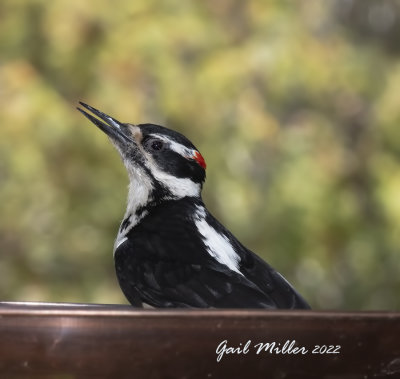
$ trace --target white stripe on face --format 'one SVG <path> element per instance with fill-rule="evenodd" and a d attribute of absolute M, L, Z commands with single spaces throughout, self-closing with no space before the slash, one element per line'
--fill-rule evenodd
<path fill-rule="evenodd" d="M 179 143 L 174 140 L 162 135 L 155 133 L 153 134 L 149 134 L 153 137 L 155 137 L 163 141 L 168 143 L 169 148 L 182 156 L 186 158 L 192 158 L 197 150 L 188 148 L 185 146 Z"/>
<path fill-rule="evenodd" d="M 146 164 L 155 179 L 167 187 L 173 198 L 178 199 L 188 196 L 191 197 L 199 197 L 201 190 L 201 184 L 195 182 L 188 178 L 180 178 L 165 172 L 159 168 L 157 165 L 149 155 Z M 149 135 L 156 138 L 157 138 L 167 143 L 169 148 L 185 158 L 191 158 L 197 150 L 190 149 L 174 140 L 162 135 L 155 133 Z"/>
<path fill-rule="evenodd" d="M 156 165 L 152 165 L 150 169 L 155 179 L 160 182 L 167 187 L 169 191 L 175 199 L 179 199 L 187 196 L 190 197 L 199 197 L 201 189 L 201 185 L 192 181 L 191 179 L 187 178 L 182 178 L 176 177 L 165 172 L 159 169 Z"/>

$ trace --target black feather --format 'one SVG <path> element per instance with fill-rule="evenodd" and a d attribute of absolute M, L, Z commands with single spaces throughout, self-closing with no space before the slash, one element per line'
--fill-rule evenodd
<path fill-rule="evenodd" d="M 241 275 L 220 263 L 208 253 L 194 222 L 193 216 L 196 211 L 196 206 L 204 206 L 200 199 L 184 198 L 180 200 L 166 201 L 156 207 L 129 232 L 127 240 L 119 246 L 115 253 L 116 270 L 120 286 L 130 302 L 138 305 L 138 297 L 144 302 L 156 307 L 277 308 L 310 308 L 307 304 L 286 280 L 258 256 L 247 249 L 208 212 L 205 219 L 213 228 L 226 235 L 240 258 L 240 267 Z"/>

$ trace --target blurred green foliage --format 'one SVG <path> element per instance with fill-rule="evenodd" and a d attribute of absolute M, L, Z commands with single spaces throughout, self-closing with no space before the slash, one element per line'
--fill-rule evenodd
<path fill-rule="evenodd" d="M 398 1 L 344 0 L 290 2 L 249 0 L 155 1 L 1 0 L 0 5 L 0 254 L 0 299 L 115 303 L 125 302 L 115 278 L 111 248 L 125 207 L 127 176 L 118 156 L 105 136 L 74 109 L 80 99 L 124 121 L 159 123 L 181 131 L 197 145 L 208 162 L 208 176 L 203 197 L 214 214 L 245 244 L 283 273 L 315 308 L 370 309 L 400 309 L 400 42 L 400 7 Z"/>

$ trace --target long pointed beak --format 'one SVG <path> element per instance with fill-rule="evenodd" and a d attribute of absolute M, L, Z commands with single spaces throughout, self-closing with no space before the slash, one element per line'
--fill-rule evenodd
<path fill-rule="evenodd" d="M 82 102 L 78 102 L 82 107 L 88 110 L 99 118 L 95 117 L 78 107 L 77 108 L 81 113 L 97 126 L 105 133 L 111 138 L 116 141 L 127 143 L 135 143 L 132 139 L 123 132 L 124 124 L 102 112 Z"/>

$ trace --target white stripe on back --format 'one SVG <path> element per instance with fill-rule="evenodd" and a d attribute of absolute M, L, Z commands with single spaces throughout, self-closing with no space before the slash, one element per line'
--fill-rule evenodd
<path fill-rule="evenodd" d="M 197 206 L 196 212 L 194 220 L 197 228 L 203 238 L 203 241 L 206 246 L 208 253 L 220 263 L 226 266 L 233 271 L 243 275 L 239 269 L 240 258 L 225 235 L 219 233 L 205 220 L 206 214 L 204 207 Z"/>

